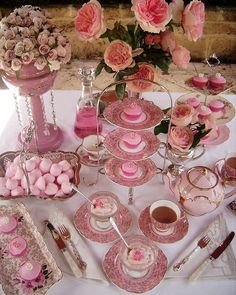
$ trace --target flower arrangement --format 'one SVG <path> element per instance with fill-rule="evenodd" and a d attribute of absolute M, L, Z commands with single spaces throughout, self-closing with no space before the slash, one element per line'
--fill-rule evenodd
<path fill-rule="evenodd" d="M 31 63 L 39 70 L 43 70 L 44 68 L 49 67 L 50 71 L 55 71 L 60 69 L 61 64 L 65 64 L 68 63 L 71 57 L 71 47 L 66 37 L 62 35 L 61 30 L 57 28 L 52 24 L 44 11 L 40 8 L 29 5 L 26 5 L 16 9 L 6 17 L 3 18 L 0 22 L 0 69 L 7 71 L 15 71 L 18 75 L 23 65 L 27 65 Z"/>
<path fill-rule="evenodd" d="M 182 69 L 186 69 L 191 57 L 189 51 L 185 48 L 177 43 L 173 30 L 174 25 L 183 27 L 184 32 L 189 40 L 196 41 L 202 36 L 205 17 L 205 8 L 203 2 L 196 0 L 192 0 L 185 8 L 183 0 L 174 0 L 169 4 L 164 0 L 131 0 L 132 4 L 131 10 L 133 11 L 135 18 L 135 22 L 124 27 L 120 22 L 116 22 L 113 29 L 106 29 L 104 22 L 103 9 L 97 0 L 91 0 L 79 9 L 75 21 L 75 27 L 79 38 L 91 42 L 99 37 L 103 38 L 107 38 L 110 42 L 105 51 L 103 60 L 99 64 L 96 69 L 95 75 L 99 75 L 103 69 L 107 72 L 113 74 L 116 82 L 125 78 L 133 79 L 132 78 L 146 79 L 154 81 L 157 79 L 157 68 L 160 68 L 163 72 L 167 73 L 171 61 Z M 151 83 L 141 83 L 137 84 L 129 83 L 130 89 L 134 91 L 145 91 L 150 90 Z M 115 88 L 119 98 L 123 97 L 126 85 L 120 84 Z"/>
<path fill-rule="evenodd" d="M 155 127 L 154 134 L 157 135 L 161 133 L 165 133 L 167 134 L 169 130 L 168 142 L 169 145 L 180 152 L 184 153 L 197 146 L 202 138 L 207 136 L 210 131 L 214 128 L 215 124 L 215 120 L 212 114 L 202 116 L 202 105 L 195 109 L 187 103 L 180 103 L 175 106 L 172 110 L 168 110 L 167 113 L 168 118 L 162 121 L 160 125 Z M 170 129 L 169 128 L 169 124 L 171 124 Z"/>

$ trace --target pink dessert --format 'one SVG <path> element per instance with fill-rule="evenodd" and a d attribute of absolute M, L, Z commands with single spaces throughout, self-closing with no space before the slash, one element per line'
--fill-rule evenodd
<path fill-rule="evenodd" d="M 220 73 L 216 73 L 216 75 L 215 76 L 211 76 L 210 79 L 209 78 L 211 88 L 215 89 L 219 89 L 224 88 L 225 84 L 226 84 L 226 80 Z"/>
<path fill-rule="evenodd" d="M 223 110 L 224 108 L 224 104 L 221 100 L 217 99 L 215 99 L 211 101 L 208 105 L 208 106 L 212 112 L 218 112 Z"/>
<path fill-rule="evenodd" d="M 18 223 L 16 218 L 13 216 L 1 216 L 0 219 L 0 232 L 3 233 L 10 233 L 14 231 L 17 226 Z"/>
<path fill-rule="evenodd" d="M 198 118 L 202 120 L 206 119 L 211 113 L 211 111 L 208 107 L 204 106 L 201 106 L 198 110 Z"/>
<path fill-rule="evenodd" d="M 25 262 L 21 265 L 19 270 L 19 274 L 21 278 L 27 281 L 31 281 L 35 279 L 39 276 L 40 273 L 42 268 L 40 263 L 33 261 L 29 261 Z"/>
<path fill-rule="evenodd" d="M 128 148 L 134 148 L 138 147 L 139 143 L 140 144 L 142 140 L 141 135 L 135 132 L 129 132 L 125 134 L 122 138 L 123 141 Z"/>
<path fill-rule="evenodd" d="M 199 73 L 201 74 L 197 74 L 199 75 L 197 76 L 192 77 L 192 82 L 195 87 L 202 88 L 206 86 L 207 86 L 208 82 L 208 78 L 203 74 Z"/>
<path fill-rule="evenodd" d="M 118 205 L 116 200 L 109 196 L 106 196 L 104 192 L 104 196 L 94 198 L 92 201 L 94 205 L 90 205 L 90 211 L 93 216 L 97 219 L 102 221 L 106 220 L 110 217 L 115 215 L 118 209 Z"/>
<path fill-rule="evenodd" d="M 129 161 L 126 162 L 121 165 L 121 169 L 124 174 L 124 175 L 128 176 L 132 176 L 136 174 L 134 173 L 136 173 L 138 169 L 138 165 L 136 163 Z"/>
<path fill-rule="evenodd" d="M 8 249 L 9 253 L 13 256 L 23 256 L 27 247 L 27 243 L 25 239 L 19 236 L 20 237 L 16 237 L 10 241 L 8 245 Z"/>
<path fill-rule="evenodd" d="M 190 105 L 195 109 L 200 105 L 200 103 L 199 99 L 195 98 L 197 97 L 193 97 L 188 99 L 187 98 L 186 103 Z"/>
<path fill-rule="evenodd" d="M 142 112 L 142 108 L 136 103 L 134 102 L 124 108 L 124 113 L 126 118 L 130 120 L 136 120 L 141 117 Z"/>

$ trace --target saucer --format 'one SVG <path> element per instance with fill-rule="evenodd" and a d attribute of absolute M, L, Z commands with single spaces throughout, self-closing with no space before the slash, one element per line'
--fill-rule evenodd
<path fill-rule="evenodd" d="M 120 238 L 119 237 L 116 232 L 113 228 L 104 229 L 98 228 L 96 224 L 94 224 L 94 218 L 89 215 L 88 210 L 87 203 L 83 204 L 76 212 L 74 216 L 74 222 L 75 228 L 79 231 L 81 235 L 90 240 L 100 243 L 106 243 L 114 241 Z M 127 232 L 131 224 L 132 217 L 128 209 L 123 205 L 119 204 L 118 208 L 120 216 L 116 216 L 115 219 L 117 225 L 120 231 L 123 235 Z"/>
<path fill-rule="evenodd" d="M 218 160 L 215 164 L 215 168 L 214 169 L 217 174 L 220 178 L 224 184 L 232 186 L 236 186 L 236 178 L 228 177 L 225 171 L 223 171 L 224 159 L 222 159 Z"/>
<path fill-rule="evenodd" d="M 209 136 L 207 139 L 204 140 L 203 137 L 200 142 L 205 145 L 218 145 L 223 143 L 228 140 L 230 133 L 230 129 L 225 125 L 220 125 L 222 126 L 219 126 L 217 131 L 212 136 L 210 131 Z"/>
<path fill-rule="evenodd" d="M 103 114 L 105 119 L 110 123 L 116 126 L 131 130 L 142 130 L 152 128 L 158 124 L 159 124 L 163 117 L 163 113 L 161 109 L 152 102 L 147 101 L 139 99 L 131 98 L 127 99 L 116 101 L 107 106 Z M 136 103 L 138 105 L 142 108 L 143 113 L 140 118 L 134 121 L 129 120 L 124 117 L 124 108 L 132 103 Z"/>
<path fill-rule="evenodd" d="M 112 154 L 118 158 L 128 160 L 134 160 L 138 161 L 139 160 L 143 160 L 153 155 L 158 150 L 160 143 L 159 139 L 151 132 L 145 131 L 137 131 L 137 133 L 141 136 L 142 140 L 140 147 L 142 147 L 142 149 L 136 148 L 135 150 L 133 149 L 124 148 L 121 138 L 127 133 L 127 130 L 118 128 L 111 132 L 106 136 L 104 141 L 104 145 L 111 154 Z"/>
<path fill-rule="evenodd" d="M 144 235 L 154 241 L 161 243 L 172 243 L 176 242 L 180 240 L 187 234 L 189 225 L 188 221 L 186 216 L 183 220 L 178 221 L 176 225 L 173 230 L 169 234 L 159 233 L 155 230 L 153 230 L 151 223 L 149 212 L 149 206 L 143 210 L 140 215 L 138 222 L 139 222 L 139 226 Z"/>
<path fill-rule="evenodd" d="M 118 159 L 114 158 L 110 158 L 106 163 L 104 167 L 106 175 L 114 182 L 124 186 L 130 187 L 134 187 L 139 186 L 151 180 L 156 173 L 157 168 L 153 161 L 149 159 L 138 161 L 135 163 L 138 165 L 138 169 L 137 173 L 133 176 L 125 176 L 122 171 L 121 168 L 122 165 L 125 161 Z"/>
<path fill-rule="evenodd" d="M 75 152 L 79 155 L 80 159 L 80 163 L 86 166 L 91 167 L 100 167 L 104 166 L 105 163 L 111 156 L 109 152 L 106 152 L 99 161 L 97 160 L 92 159 L 89 155 L 87 151 L 83 148 L 82 143 L 76 150 Z"/>
<path fill-rule="evenodd" d="M 187 99 L 194 97 L 198 98 L 201 103 L 201 104 L 205 104 L 207 106 L 212 100 L 216 100 L 217 99 L 223 102 L 224 104 L 224 108 L 218 117 L 215 118 L 215 121 L 217 125 L 224 125 L 229 122 L 234 118 L 235 114 L 235 109 L 233 105 L 233 104 L 223 97 L 218 95 L 210 95 L 206 97 L 205 95 L 197 93 L 189 93 L 179 97 L 176 101 L 176 103 L 181 103 L 186 102 Z M 206 104 L 205 102 L 206 99 Z"/>
<path fill-rule="evenodd" d="M 103 261 L 103 267 L 104 271 L 107 276 L 116 286 L 129 292 L 138 293 L 143 293 L 148 291 L 152 289 L 158 285 L 161 281 L 166 273 L 168 260 L 160 248 L 156 246 L 156 250 L 157 256 L 155 264 L 151 268 L 146 275 L 140 278 L 133 278 L 126 273 L 124 271 L 120 261 L 118 258 L 122 245 L 123 241 L 118 241 L 112 246 L 106 254 Z"/>

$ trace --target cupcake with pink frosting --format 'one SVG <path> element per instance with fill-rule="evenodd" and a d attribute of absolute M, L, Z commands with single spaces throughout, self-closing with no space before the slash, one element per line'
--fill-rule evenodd
<path fill-rule="evenodd" d="M 212 100 L 211 100 L 209 104 L 208 105 L 208 106 L 212 112 L 218 112 L 223 111 L 225 106 L 223 101 L 219 99 L 214 99 Z"/>
<path fill-rule="evenodd" d="M 125 107 L 123 112 L 124 112 L 125 117 L 129 120 L 134 120 L 134 121 L 140 118 L 142 113 L 143 113 L 142 109 L 137 103 L 133 102 L 132 103 L 128 105 Z"/>
<path fill-rule="evenodd" d="M 122 173 L 126 176 L 133 176 L 137 173 L 138 169 L 138 165 L 135 162 L 129 161 L 122 163 L 121 168 Z"/>
<path fill-rule="evenodd" d="M 198 109 L 198 117 L 200 120 L 204 120 L 208 118 L 209 114 L 210 116 L 212 112 L 211 112 L 210 108 L 207 107 L 207 106 L 200 106 Z"/>
<path fill-rule="evenodd" d="M 206 87 L 208 83 L 208 76 L 207 78 L 204 74 L 200 73 L 196 76 L 192 77 L 192 83 L 195 87 L 200 88 Z"/>
<path fill-rule="evenodd" d="M 127 147 L 133 149 L 137 147 L 138 147 L 142 140 L 142 139 L 141 135 L 135 132 L 127 132 L 127 133 L 123 135 L 122 140 L 126 146 Z"/>
<path fill-rule="evenodd" d="M 192 98 L 188 98 L 186 101 L 187 104 L 191 105 L 194 109 L 198 108 L 200 104 L 200 100 L 199 99 L 195 97 L 190 97 Z"/>
<path fill-rule="evenodd" d="M 215 76 L 211 76 L 209 80 L 211 88 L 214 89 L 220 89 L 224 88 L 225 84 L 226 84 L 226 80 L 220 73 L 216 73 Z"/>

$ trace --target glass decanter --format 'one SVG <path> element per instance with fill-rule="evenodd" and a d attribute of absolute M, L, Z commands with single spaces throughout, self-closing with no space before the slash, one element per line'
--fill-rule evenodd
<path fill-rule="evenodd" d="M 93 96 L 93 88 L 94 70 L 91 66 L 87 66 L 79 69 L 79 74 L 82 86 L 82 92 L 80 98 L 78 99 L 77 106 L 76 116 L 74 128 L 75 133 L 79 138 L 83 138 L 90 135 L 95 134 L 99 134 L 102 130 L 102 123 L 98 115 L 99 110 L 96 104 L 96 101 Z"/>

